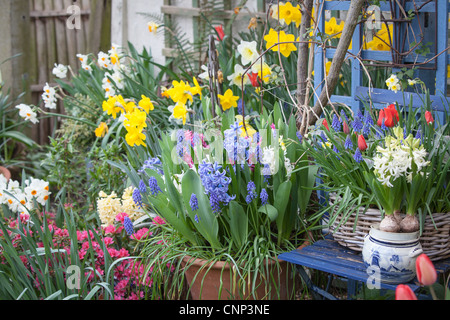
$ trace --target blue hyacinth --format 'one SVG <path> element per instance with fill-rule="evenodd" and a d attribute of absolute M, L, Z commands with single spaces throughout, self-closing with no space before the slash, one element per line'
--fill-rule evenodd
<path fill-rule="evenodd" d="M 124 228 L 129 236 L 133 235 L 134 234 L 134 230 L 132 221 L 128 218 L 130 217 L 125 217 L 123 222 Z"/>
<path fill-rule="evenodd" d="M 158 185 L 157 179 L 154 177 L 150 177 L 149 182 L 149 188 L 152 195 L 155 196 L 160 192 L 162 192 L 162 191 Z"/>
<path fill-rule="evenodd" d="M 261 201 L 261 205 L 266 205 L 268 201 L 268 194 L 264 187 L 261 191 L 260 196 Z"/>
<path fill-rule="evenodd" d="M 142 208 L 142 199 L 140 190 L 137 188 L 133 189 L 132 198 L 134 202 L 138 207 Z"/>
<path fill-rule="evenodd" d="M 247 193 L 246 200 L 247 204 L 248 204 L 254 200 L 257 196 L 255 183 L 253 181 L 249 181 L 248 185 L 247 186 Z"/>
<path fill-rule="evenodd" d="M 143 172 L 144 172 L 145 169 L 150 169 L 156 171 L 161 174 L 163 174 L 161 167 L 162 164 L 160 159 L 156 157 L 152 158 L 150 158 L 146 160 L 145 160 L 143 165 L 138 171 L 139 174 Z"/>
<path fill-rule="evenodd" d="M 299 130 L 296 134 L 298 139 L 301 144 L 303 137 L 300 132 Z"/>
<path fill-rule="evenodd" d="M 145 181 L 140 180 L 138 188 L 140 192 L 140 193 L 145 194 L 147 190 L 146 186 L 144 182 Z"/>
<path fill-rule="evenodd" d="M 335 114 L 334 113 L 332 123 L 331 125 L 334 130 L 334 131 L 339 132 L 341 129 L 341 123 L 338 116 Z"/>
<path fill-rule="evenodd" d="M 352 123 L 352 127 L 355 132 L 359 132 L 361 131 L 363 127 L 363 123 L 359 117 L 357 116 Z"/>
<path fill-rule="evenodd" d="M 349 136 L 348 134 L 347 137 L 344 143 L 344 148 L 348 150 L 349 149 L 353 149 L 353 144 L 351 138 L 350 134 Z"/>
<path fill-rule="evenodd" d="M 198 172 L 204 188 L 205 188 L 205 192 L 210 198 L 210 203 L 212 208 L 215 213 L 220 212 L 220 204 L 227 205 L 231 200 L 235 199 L 235 195 L 231 196 L 228 193 L 229 184 L 231 183 L 231 178 L 227 177 L 226 174 L 227 172 L 216 162 L 213 164 L 204 161 L 199 166 Z"/>
<path fill-rule="evenodd" d="M 359 149 L 360 148 L 357 148 L 355 153 L 354 157 L 353 157 L 356 162 L 359 163 L 363 160 L 362 155 Z"/>
<path fill-rule="evenodd" d="M 198 209 L 198 200 L 195 193 L 192 193 L 191 196 L 189 203 L 192 210 L 193 211 L 199 210 Z"/>

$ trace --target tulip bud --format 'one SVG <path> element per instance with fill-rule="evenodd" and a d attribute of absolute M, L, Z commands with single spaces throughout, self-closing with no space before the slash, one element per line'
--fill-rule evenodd
<path fill-rule="evenodd" d="M 417 257 L 416 262 L 416 270 L 418 281 L 423 285 L 430 286 L 436 282 L 437 278 L 437 273 L 433 264 L 429 258 L 426 254 L 422 254 Z"/>
<path fill-rule="evenodd" d="M 367 144 L 363 135 L 359 135 L 358 138 L 358 147 L 360 151 L 364 151 L 368 148 Z"/>
<path fill-rule="evenodd" d="M 430 111 L 426 111 L 425 113 L 425 117 L 427 124 L 433 123 L 434 121 L 434 119 Z"/>
<path fill-rule="evenodd" d="M 350 130 L 346 121 L 343 121 L 343 131 L 345 134 L 349 134 L 350 132 Z"/>
<path fill-rule="evenodd" d="M 324 119 L 322 123 L 329 132 L 329 128 L 328 123 L 326 119 Z"/>
<path fill-rule="evenodd" d="M 381 109 L 379 115 L 379 117 L 377 121 L 377 124 L 380 128 L 382 125 L 383 121 L 385 114 L 384 115 L 384 111 L 385 110 Z"/>
<path fill-rule="evenodd" d="M 418 300 L 416 296 L 412 290 L 408 285 L 403 284 L 399 284 L 396 288 L 395 293 L 395 300 Z"/>

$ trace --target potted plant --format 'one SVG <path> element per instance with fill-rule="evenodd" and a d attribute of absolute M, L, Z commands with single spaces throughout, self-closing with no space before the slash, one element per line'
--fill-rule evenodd
<path fill-rule="evenodd" d="M 258 122 L 256 117 L 244 120 L 232 110 L 223 112 L 219 127 L 212 125 L 212 130 L 204 131 L 181 129 L 162 135 L 160 145 L 162 152 L 159 158 L 149 157 L 137 171 L 130 166 L 118 165 L 127 173 L 137 190 L 134 195 L 135 201 L 155 218 L 164 220 L 160 235 L 152 237 L 144 251 L 150 269 L 163 269 L 169 265 L 183 271 L 182 275 L 188 280 L 190 293 L 194 299 L 286 299 L 293 296 L 292 274 L 287 263 L 277 260 L 278 253 L 297 247 L 305 228 L 300 224 L 308 205 L 315 179 L 315 167 L 310 167 L 300 151 L 294 118 L 286 125 L 281 118 L 280 108 L 276 104 L 274 114 L 263 114 Z M 129 149 L 130 156 L 142 160 L 139 149 Z M 205 109 L 209 107 L 208 98 L 204 98 Z M 166 264 L 162 263 L 162 255 Z"/>

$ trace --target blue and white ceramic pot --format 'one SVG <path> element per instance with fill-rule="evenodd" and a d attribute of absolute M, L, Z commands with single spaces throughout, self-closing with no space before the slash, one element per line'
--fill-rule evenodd
<path fill-rule="evenodd" d="M 371 225 L 371 231 L 365 236 L 362 254 L 364 263 L 368 273 L 373 282 L 378 282 L 396 284 L 405 283 L 414 279 L 416 275 L 415 262 L 417 256 L 423 252 L 422 247 L 419 241 L 419 232 L 405 233 L 401 233 L 385 232 L 378 229 L 379 224 Z"/>

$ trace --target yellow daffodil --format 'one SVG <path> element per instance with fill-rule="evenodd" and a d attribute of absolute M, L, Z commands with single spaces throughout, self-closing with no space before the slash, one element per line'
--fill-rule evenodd
<path fill-rule="evenodd" d="M 106 123 L 105 122 L 101 122 L 97 128 L 95 129 L 95 133 L 96 137 L 104 137 L 105 135 L 108 131 L 108 127 Z"/>
<path fill-rule="evenodd" d="M 188 112 L 186 106 L 183 104 L 179 102 L 178 102 L 173 109 L 173 114 L 172 114 L 175 119 L 182 119 L 183 121 L 183 125 L 186 123 L 187 113 Z"/>
<path fill-rule="evenodd" d="M 133 112 L 125 114 L 126 121 L 125 119 L 124 123 L 124 127 L 128 130 L 128 128 L 134 127 L 138 129 L 138 131 L 142 131 L 143 128 L 147 127 L 146 120 L 147 115 L 146 112 L 142 111 L 139 109 L 134 109 Z"/>
<path fill-rule="evenodd" d="M 201 100 L 202 98 L 202 88 L 199 84 L 196 78 L 194 77 L 193 76 L 194 87 L 191 87 L 190 90 L 191 94 L 195 96 L 196 95 L 198 94 L 200 97 Z"/>
<path fill-rule="evenodd" d="M 337 24 L 335 16 L 334 18 L 333 16 L 330 20 L 325 22 L 325 33 L 328 35 L 332 35 L 334 39 L 335 38 L 340 38 L 344 25 L 344 21 L 341 21 L 340 24 Z"/>
<path fill-rule="evenodd" d="M 116 96 L 117 101 L 122 107 L 122 112 L 127 113 L 131 113 L 136 107 L 136 106 L 135 102 L 131 100 L 127 101 L 121 95 L 117 95 L 119 96 Z"/>
<path fill-rule="evenodd" d="M 223 94 L 225 95 L 221 95 L 219 94 L 218 96 L 220 103 L 224 111 L 225 111 L 231 108 L 232 107 L 237 107 L 237 102 L 239 99 L 239 97 L 238 96 L 234 96 L 232 91 L 233 90 L 229 89 Z"/>
<path fill-rule="evenodd" d="M 292 24 L 290 23 L 295 21 L 297 28 L 300 24 L 301 20 L 301 13 L 299 5 L 295 7 L 292 6 L 291 2 L 287 2 L 284 4 L 279 6 L 279 16 L 280 20 L 282 20 L 288 25 Z"/>
<path fill-rule="evenodd" d="M 193 98 L 191 92 L 191 88 L 188 83 L 182 80 L 179 82 L 175 80 L 172 83 L 173 87 L 169 89 L 166 91 L 167 93 L 175 103 L 180 103 L 184 105 L 188 102 L 186 101 L 189 100 L 193 103 Z"/>
<path fill-rule="evenodd" d="M 250 125 L 248 117 L 245 117 L 245 128 L 243 127 L 244 123 L 242 115 L 236 115 L 235 118 L 238 122 L 238 125 L 241 126 L 241 137 L 248 137 L 246 136 L 252 137 L 257 131 Z"/>
<path fill-rule="evenodd" d="M 279 37 L 277 32 L 271 28 L 268 34 L 263 37 L 266 42 L 266 49 L 271 48 L 271 50 L 276 52 L 280 49 L 280 52 L 283 56 L 288 57 L 292 51 L 296 51 L 298 49 L 294 43 L 281 43 L 282 42 L 294 42 L 296 37 L 292 34 L 285 34 L 284 30 L 279 32 Z M 272 46 L 280 42 L 281 44 L 277 45 L 273 47 Z"/>
<path fill-rule="evenodd" d="M 258 73 L 258 77 L 263 80 L 266 84 L 270 81 L 272 73 L 272 68 L 265 62 L 264 62 L 261 67 L 261 63 L 257 63 L 253 65 L 252 70 L 252 72 L 257 73 Z"/>
<path fill-rule="evenodd" d="M 154 110 L 154 106 L 150 99 L 147 97 L 143 95 L 142 94 L 141 99 L 138 104 L 146 113 L 150 113 L 148 112 Z"/>
<path fill-rule="evenodd" d="M 146 143 L 145 145 L 144 141 L 146 138 L 145 134 L 144 134 L 137 128 L 133 126 L 128 128 L 127 127 L 127 132 L 128 132 L 125 137 L 126 142 L 131 146 L 135 146 L 133 145 L 139 146 L 141 145 L 146 146 Z"/>
<path fill-rule="evenodd" d="M 110 115 L 115 119 L 116 119 L 117 113 L 123 110 L 122 109 L 122 108 L 116 104 L 117 102 L 117 98 L 115 97 L 111 97 L 106 101 L 104 101 L 102 107 L 104 112 L 105 110 L 109 116 Z"/>

